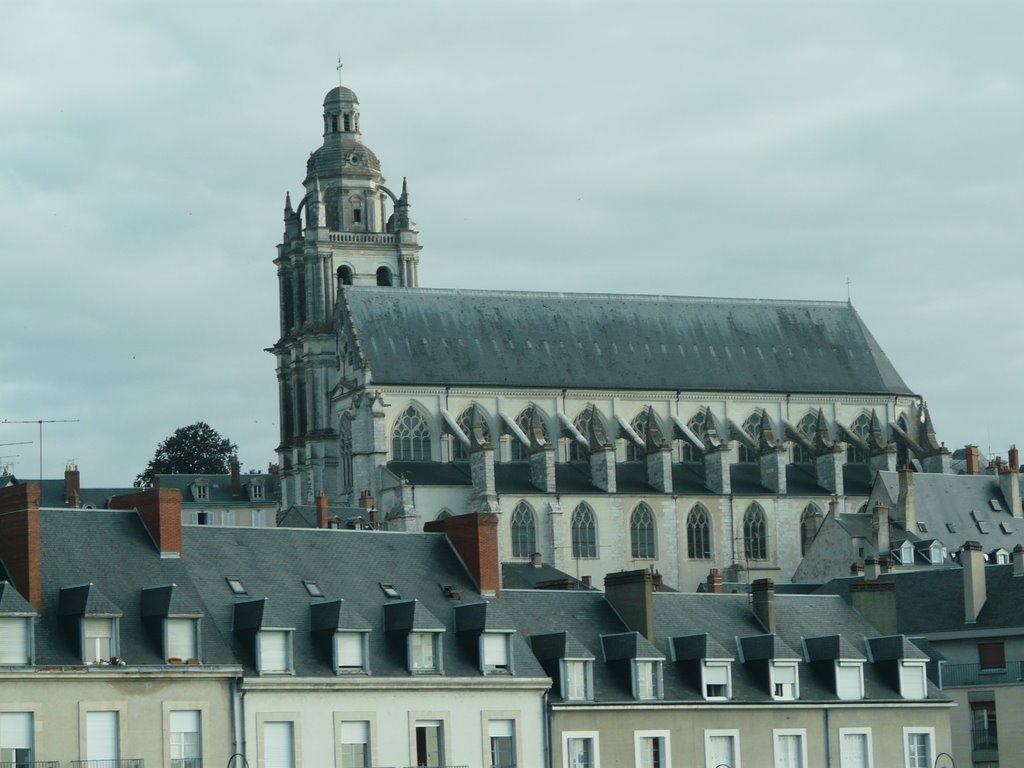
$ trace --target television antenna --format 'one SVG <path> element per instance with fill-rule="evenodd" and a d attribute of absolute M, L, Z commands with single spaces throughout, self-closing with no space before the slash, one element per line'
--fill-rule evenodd
<path fill-rule="evenodd" d="M 62 423 L 78 423 L 80 419 L 47 419 L 25 420 L 13 420 L 5 419 L 0 423 L 7 424 L 37 424 L 39 431 L 39 481 L 42 482 L 43 476 L 42 470 L 43 458 L 43 424 Z"/>

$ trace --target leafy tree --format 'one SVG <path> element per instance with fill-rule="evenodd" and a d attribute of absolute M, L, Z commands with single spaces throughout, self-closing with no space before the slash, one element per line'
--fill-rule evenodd
<path fill-rule="evenodd" d="M 134 485 L 140 487 L 152 485 L 154 475 L 179 473 L 190 474 L 225 474 L 229 472 L 229 458 L 237 452 L 237 445 L 222 436 L 205 422 L 197 422 L 191 425 L 180 428 L 157 446 L 154 457 L 150 460 L 145 470 L 137 476 Z"/>

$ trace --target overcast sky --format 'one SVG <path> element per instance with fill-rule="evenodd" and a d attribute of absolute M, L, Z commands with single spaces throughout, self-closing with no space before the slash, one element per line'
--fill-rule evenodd
<path fill-rule="evenodd" d="M 422 286 L 846 300 L 848 278 L 852 301 L 908 384 L 927 399 L 940 437 L 952 448 L 973 441 L 1000 454 L 1024 437 L 1021 295 L 1024 284 L 1024 45 L 1024 4 L 1017 2 L 447 2 L 0 2 L 0 420 L 79 419 L 44 427 L 44 476 L 55 477 L 74 459 L 87 486 L 128 485 L 173 429 L 203 419 L 239 445 L 243 469 L 267 468 L 279 435 L 274 359 L 265 350 L 277 335 L 275 245 L 280 242 L 285 191 L 299 199 L 307 155 L 321 143 L 323 95 L 338 82 L 335 64 L 342 57 L 344 83 L 359 95 L 364 142 L 378 154 L 392 189 L 407 175 L 421 244 Z M 31 445 L 0 447 L 17 476 L 38 476 L 37 425 L 0 424 L 0 443 L 33 441 Z"/>

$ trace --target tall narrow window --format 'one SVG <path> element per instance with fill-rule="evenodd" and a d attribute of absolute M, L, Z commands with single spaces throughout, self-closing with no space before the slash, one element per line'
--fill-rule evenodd
<path fill-rule="evenodd" d="M 515 724 L 513 720 L 490 720 L 488 724 L 488 733 L 490 744 L 490 768 L 516 768 L 515 745 Z"/>
<path fill-rule="evenodd" d="M 645 408 L 631 421 L 631 426 L 641 440 L 645 440 L 649 424 L 650 414 L 649 410 Z M 646 454 L 645 448 L 638 445 L 631 439 L 628 439 L 626 447 L 626 461 L 641 461 L 645 460 Z"/>
<path fill-rule="evenodd" d="M 117 654 L 115 634 L 115 620 L 110 618 L 82 618 L 84 644 L 83 649 L 83 662 L 87 664 L 95 664 L 107 661 Z"/>
<path fill-rule="evenodd" d="M 665 768 L 668 764 L 668 732 L 640 731 L 634 733 L 635 749 L 635 763 L 638 768 Z"/>
<path fill-rule="evenodd" d="M 28 664 L 30 660 L 29 620 L 21 617 L 0 618 L 0 664 Z"/>
<path fill-rule="evenodd" d="M 532 429 L 535 412 L 535 406 L 531 404 L 516 417 L 515 422 L 520 429 L 529 437 Z M 530 454 L 529 447 L 525 445 L 517 437 L 513 436 L 511 442 L 511 453 L 510 457 L 511 461 L 528 461 Z M 547 431 L 545 427 L 544 434 L 545 440 L 547 437 Z"/>
<path fill-rule="evenodd" d="M 119 713 L 115 711 L 93 711 L 86 713 L 86 760 L 91 761 L 110 761 L 113 765 L 120 759 L 119 740 Z"/>
<path fill-rule="evenodd" d="M 351 131 L 351 117 L 349 113 L 343 113 L 343 131 L 347 132 Z"/>
<path fill-rule="evenodd" d="M 698 504 L 692 509 L 687 518 L 687 550 L 689 559 L 711 559 L 712 555 L 711 542 L 710 521 L 708 512 L 702 505 Z"/>
<path fill-rule="evenodd" d="M 465 461 L 469 459 L 469 448 L 461 440 L 454 438 L 452 442 L 452 459 L 455 461 Z M 461 413 L 457 420 L 457 424 L 464 434 L 469 436 L 472 426 L 473 412 L 473 408 L 468 408 Z M 483 437 L 485 440 L 490 441 L 491 437 L 489 428 L 486 421 L 482 421 Z"/>
<path fill-rule="evenodd" d="M 411 665 L 411 670 L 415 672 L 434 672 L 438 671 L 436 647 L 437 634 L 432 632 L 413 632 L 409 634 Z"/>
<path fill-rule="evenodd" d="M 633 559 L 656 559 L 656 540 L 655 519 L 652 511 L 646 503 L 640 503 L 632 514 L 630 523 L 631 541 L 631 551 Z"/>
<path fill-rule="evenodd" d="M 392 458 L 397 461 L 429 461 L 431 457 L 431 438 L 429 426 L 423 416 L 416 408 L 409 406 L 397 420 L 393 429 L 392 444 Z"/>
<path fill-rule="evenodd" d="M 808 412 L 797 424 L 796 428 L 804 438 L 813 444 L 817 427 L 817 415 Z M 794 443 L 793 452 L 793 462 L 799 464 L 807 464 L 815 462 L 813 453 L 798 443 Z"/>
<path fill-rule="evenodd" d="M 264 757 L 263 764 L 264 768 L 295 768 L 294 723 L 290 721 L 263 722 L 263 741 Z"/>
<path fill-rule="evenodd" d="M 199 658 L 198 645 L 197 620 L 190 618 L 169 618 L 165 620 L 166 642 L 166 659 L 175 658 L 185 660 Z"/>
<path fill-rule="evenodd" d="M 33 716 L 32 712 L 2 712 L 0 716 L 0 765 L 11 766 L 31 766 L 34 761 L 33 756 L 33 739 L 34 733 Z"/>
<path fill-rule="evenodd" d="M 523 558 L 529 557 L 537 551 L 535 520 L 534 510 L 524 501 L 519 503 L 512 512 L 511 520 L 512 556 Z"/>
<path fill-rule="evenodd" d="M 580 660 L 565 660 L 563 664 L 563 697 L 567 700 L 575 701 L 588 700 L 590 696 L 588 681 L 588 662 Z"/>
<path fill-rule="evenodd" d="M 737 759 L 739 755 L 738 730 L 728 731 L 705 731 L 705 768 L 720 768 L 720 766 L 737 766 Z"/>
<path fill-rule="evenodd" d="M 370 730 L 368 721 L 346 721 L 341 723 L 340 734 L 341 762 L 342 768 L 368 768 L 372 765 L 370 751 Z"/>
<path fill-rule="evenodd" d="M 591 507 L 584 502 L 579 505 L 573 513 L 571 524 L 572 528 L 572 554 L 574 558 L 583 559 L 598 558 L 597 530 L 595 514 Z"/>
<path fill-rule="evenodd" d="M 998 748 L 998 737 L 995 701 L 974 701 L 970 703 L 971 713 L 972 750 L 994 750 Z"/>
<path fill-rule="evenodd" d="M 595 768 L 595 747 L 593 738 L 582 737 L 570 737 L 566 739 L 566 758 L 568 768 Z"/>
<path fill-rule="evenodd" d="M 871 754 L 870 731 L 866 729 L 844 729 L 840 728 L 840 768 L 871 768 Z"/>
<path fill-rule="evenodd" d="M 707 420 L 707 413 L 706 409 L 701 409 L 688 421 L 687 425 L 690 430 L 706 447 L 708 443 Z M 682 449 L 680 460 L 686 462 L 690 461 L 694 462 L 702 460 L 702 456 L 699 450 L 687 442 L 684 442 Z"/>
<path fill-rule="evenodd" d="M 442 722 L 436 721 L 428 721 L 426 722 L 418 722 L 416 726 L 416 766 L 444 766 Z"/>
<path fill-rule="evenodd" d="M 866 443 L 870 437 L 871 429 L 871 419 L 868 414 L 862 413 L 850 425 L 850 431 L 863 439 Z M 863 450 L 855 444 L 851 443 L 847 449 L 847 461 L 850 463 L 863 463 L 868 460 Z"/>
<path fill-rule="evenodd" d="M 811 503 L 806 506 L 802 513 L 800 526 L 801 536 L 801 554 L 805 555 L 813 541 L 822 518 L 822 514 L 819 508 L 815 504 Z"/>
<path fill-rule="evenodd" d="M 759 442 L 762 434 L 763 414 L 759 408 L 753 412 L 744 422 L 742 426 L 744 431 L 754 440 L 755 444 Z M 745 444 L 741 443 L 738 450 L 738 462 L 753 462 L 757 460 L 757 452 L 749 448 Z"/>
<path fill-rule="evenodd" d="M 201 754 L 200 721 L 200 710 L 183 710 L 170 712 L 170 748 L 171 768 L 201 768 L 202 764 Z"/>
<path fill-rule="evenodd" d="M 347 286 L 353 284 L 353 273 L 352 268 L 346 265 L 341 265 L 337 271 L 338 286 Z"/>
<path fill-rule="evenodd" d="M 589 460 L 589 453 L 587 449 L 574 438 L 569 438 L 568 459 L 570 462 L 575 461 L 583 461 L 585 462 Z M 592 410 L 589 407 L 575 417 L 573 424 L 576 429 L 584 438 L 588 438 L 588 434 L 593 416 Z"/>
<path fill-rule="evenodd" d="M 933 768 L 933 747 L 934 731 L 930 729 L 920 729 L 904 728 L 905 768 Z"/>
<path fill-rule="evenodd" d="M 351 420 L 344 417 L 340 420 L 339 431 L 339 480 L 340 490 L 346 491 L 352 488 L 353 468 L 353 454 L 351 424 Z"/>
<path fill-rule="evenodd" d="M 746 560 L 763 560 L 768 559 L 768 555 L 766 521 L 764 511 L 756 504 L 752 504 L 746 511 L 744 517 L 744 547 Z"/>
<path fill-rule="evenodd" d="M 259 659 L 259 674 L 265 674 L 286 673 L 291 671 L 291 632 L 282 630 L 260 630 L 258 637 Z"/>
<path fill-rule="evenodd" d="M 385 266 L 381 266 L 376 273 L 377 286 L 382 286 L 389 287 L 393 285 L 393 282 L 391 270 Z"/>
<path fill-rule="evenodd" d="M 774 735 L 774 768 L 806 768 L 805 742 L 805 733 L 801 731 L 787 731 L 775 730 Z"/>

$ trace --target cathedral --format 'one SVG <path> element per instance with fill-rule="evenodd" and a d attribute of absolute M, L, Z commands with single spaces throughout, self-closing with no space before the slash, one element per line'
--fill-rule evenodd
<path fill-rule="evenodd" d="M 908 464 L 920 472 L 950 472 L 950 453 L 937 439 L 924 400 L 905 383 L 850 303 L 623 295 L 428 289 L 418 287 L 420 247 L 405 180 L 397 194 L 386 186 L 378 157 L 363 143 L 357 96 L 338 86 L 323 101 L 323 144 L 309 156 L 301 200 L 285 199 L 284 235 L 275 260 L 280 288 L 280 339 L 273 345 L 279 380 L 281 440 L 278 450 L 283 506 L 311 504 L 321 490 L 336 507 L 372 497 L 388 530 L 420 530 L 430 519 L 473 512 L 497 513 L 501 561 L 543 561 L 581 577 L 651 567 L 671 587 L 690 591 L 715 567 L 730 581 L 789 580 L 825 514 L 863 512 L 875 473 Z"/>

